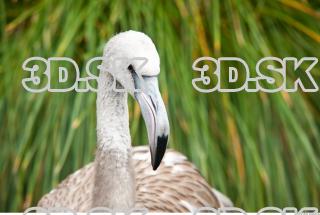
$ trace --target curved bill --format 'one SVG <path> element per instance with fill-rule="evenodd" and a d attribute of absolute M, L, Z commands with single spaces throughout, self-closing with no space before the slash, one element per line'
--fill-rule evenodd
<path fill-rule="evenodd" d="M 148 77 L 144 79 L 144 90 L 140 92 L 135 92 L 134 95 L 140 106 L 143 117 L 147 128 L 148 138 L 151 156 L 151 159 L 153 170 L 156 170 L 160 164 L 165 152 L 167 144 L 169 133 L 169 125 L 167 113 L 160 93 L 158 87 L 158 82 L 156 77 Z"/>

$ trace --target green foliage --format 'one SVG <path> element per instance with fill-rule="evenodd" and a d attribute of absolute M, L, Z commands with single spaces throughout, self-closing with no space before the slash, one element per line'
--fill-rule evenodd
<path fill-rule="evenodd" d="M 96 142 L 95 129 L 95 93 L 30 93 L 23 89 L 21 81 L 24 76 L 21 66 L 23 61 L 32 56 L 65 56 L 73 58 L 80 66 L 83 75 L 85 62 L 91 57 L 101 56 L 104 44 L 115 33 L 132 29 L 144 32 L 152 38 L 158 49 L 161 59 L 160 87 L 169 113 L 171 126 L 170 147 L 186 154 L 211 184 L 229 196 L 237 206 L 252 211 L 265 206 L 293 206 L 297 207 L 310 206 L 320 207 L 320 114 L 319 93 L 279 93 L 271 94 L 261 93 L 218 93 L 202 94 L 194 90 L 191 83 L 194 73 L 191 68 L 192 62 L 200 56 L 234 56 L 244 58 L 253 72 L 258 59 L 264 56 L 294 57 L 314 56 L 320 58 L 320 2 L 316 0 L 281 0 L 257 1 L 253 0 L 195 1 L 84 1 L 62 1 L 44 0 L 40 1 L 0 1 L 0 147 L 0 211 L 20 211 L 35 204 L 43 194 L 49 191 L 68 175 L 93 159 Z M 146 144 L 146 132 L 137 104 L 130 99 L 130 121 L 133 145 Z M 315 73 L 319 84 L 319 65 Z"/>

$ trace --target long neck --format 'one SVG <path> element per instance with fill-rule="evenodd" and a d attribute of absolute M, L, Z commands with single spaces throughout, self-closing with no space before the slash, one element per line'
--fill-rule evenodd
<path fill-rule="evenodd" d="M 113 82 L 113 78 L 109 73 L 101 72 L 99 79 L 99 87 L 97 97 L 97 138 L 98 144 L 95 161 L 96 171 L 93 198 L 93 207 L 105 207 L 121 211 L 134 207 L 135 197 L 135 192 L 134 173 L 131 158 L 131 139 L 129 129 L 127 98 L 127 93 L 120 92 L 116 92 L 110 89 Z"/>

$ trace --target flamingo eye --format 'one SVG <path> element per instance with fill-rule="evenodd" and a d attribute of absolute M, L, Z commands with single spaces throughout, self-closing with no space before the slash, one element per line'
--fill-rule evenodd
<path fill-rule="evenodd" d="M 132 65 L 132 64 L 130 64 L 127 69 L 132 73 L 136 71 L 134 69 Z"/>

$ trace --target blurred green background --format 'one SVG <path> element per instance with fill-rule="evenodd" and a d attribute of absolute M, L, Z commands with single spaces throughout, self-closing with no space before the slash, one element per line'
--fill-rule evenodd
<path fill-rule="evenodd" d="M 61 56 L 71 57 L 77 62 L 83 76 L 86 61 L 95 56 L 101 56 L 104 44 L 115 33 L 132 29 L 144 32 L 152 38 L 158 49 L 161 59 L 161 71 L 160 80 L 161 90 L 170 116 L 171 132 L 169 146 L 186 154 L 199 168 L 204 177 L 214 186 L 230 197 L 237 207 L 252 211 L 268 206 L 287 207 L 320 206 L 320 106 L 319 93 L 304 93 L 300 90 L 295 93 L 218 93 L 202 94 L 193 89 L 191 80 L 197 76 L 191 67 L 194 60 L 202 56 L 233 56 L 242 58 L 248 63 L 252 73 L 258 60 L 265 56 L 285 57 L 289 56 L 298 57 L 312 56 L 320 58 L 320 0 L 277 0 L 171 1 L 84 1 L 62 1 L 50 0 L 36 1 L 0 0 L 0 195 L 0 211 L 20 211 L 36 204 L 40 197 L 55 186 L 70 173 L 93 160 L 96 143 L 95 124 L 95 93 L 44 93 L 36 94 L 28 92 L 22 87 L 21 80 L 26 75 L 21 68 L 22 62 L 32 56 L 52 57 Z M 130 118 L 133 145 L 146 144 L 146 130 L 137 105 L 130 99 Z M 317 83 L 320 83 L 320 68 L 318 64 L 314 72 Z"/>

